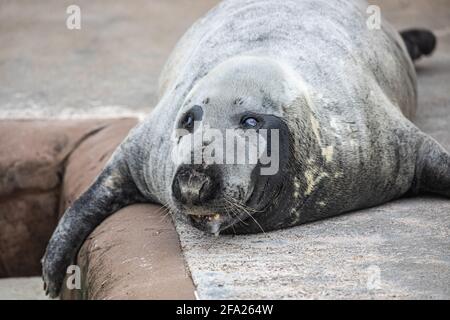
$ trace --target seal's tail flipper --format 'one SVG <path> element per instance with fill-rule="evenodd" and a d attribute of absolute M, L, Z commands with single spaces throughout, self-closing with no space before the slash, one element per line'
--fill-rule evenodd
<path fill-rule="evenodd" d="M 424 29 L 411 29 L 400 32 L 401 35 L 404 41 L 410 56 L 413 61 L 418 59 L 425 55 L 429 55 L 433 52 L 436 47 L 437 41 L 436 37 L 431 31 Z"/>
<path fill-rule="evenodd" d="M 119 150 L 113 156 L 102 172 L 87 191 L 82 194 L 64 214 L 53 234 L 48 244 L 42 263 L 43 270 L 44 288 L 51 297 L 55 297 L 59 294 L 63 280 L 67 272 L 67 268 L 75 259 L 77 253 L 82 244 L 89 234 L 107 217 L 124 206 L 134 203 L 145 201 L 135 184 L 132 178 L 126 161 L 123 155 L 123 150 Z"/>
<path fill-rule="evenodd" d="M 416 193 L 421 192 L 430 192 L 442 195 L 450 198 L 450 154 L 436 141 L 432 137 L 425 136 L 424 142 L 420 146 L 418 153 L 414 186 L 414 190 Z"/>

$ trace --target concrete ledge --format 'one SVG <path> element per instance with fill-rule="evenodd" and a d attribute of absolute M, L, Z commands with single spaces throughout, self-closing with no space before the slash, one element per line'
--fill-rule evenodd
<path fill-rule="evenodd" d="M 253 235 L 213 237 L 191 227 L 180 221 L 176 223 L 185 256 L 200 299 L 450 299 L 450 200 L 443 198 L 424 197 L 420 198 L 402 199 L 377 207 L 279 231 Z"/>

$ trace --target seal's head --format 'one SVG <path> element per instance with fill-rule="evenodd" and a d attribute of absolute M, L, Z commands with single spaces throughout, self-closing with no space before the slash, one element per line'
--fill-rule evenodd
<path fill-rule="evenodd" d="M 233 232 L 240 228 L 244 228 L 246 232 L 263 230 L 264 220 L 271 215 L 272 211 L 281 209 L 279 205 L 287 194 L 284 190 L 289 186 L 287 174 L 289 159 L 289 130 L 283 118 L 283 108 L 294 100 L 299 93 L 290 75 L 282 65 L 270 59 L 254 57 L 240 57 L 231 59 L 219 65 L 193 87 L 178 114 L 174 129 L 172 155 L 176 165 L 171 185 L 173 202 L 177 210 L 186 214 L 196 227 L 207 232 L 216 233 L 226 230 Z"/>

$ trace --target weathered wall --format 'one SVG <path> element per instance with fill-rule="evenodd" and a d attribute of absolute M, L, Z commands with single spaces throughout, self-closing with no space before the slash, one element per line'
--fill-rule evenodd
<path fill-rule="evenodd" d="M 41 275 L 40 259 L 44 252 L 46 244 L 57 222 L 62 179 L 67 161 L 74 149 L 88 137 L 100 130 L 121 121 L 117 120 L 81 120 L 47 121 L 42 120 L 26 121 L 0 121 L 0 277 Z M 136 123 L 136 120 L 124 120 L 129 122 Z"/>

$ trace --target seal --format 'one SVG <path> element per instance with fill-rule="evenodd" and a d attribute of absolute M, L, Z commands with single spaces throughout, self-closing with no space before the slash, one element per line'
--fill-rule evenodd
<path fill-rule="evenodd" d="M 378 205 L 407 194 L 430 192 L 450 197 L 450 155 L 437 142 L 417 128 L 412 122 L 416 109 L 416 77 L 412 59 L 431 53 L 436 43 L 434 36 L 426 30 L 410 30 L 400 34 L 384 21 L 379 29 L 369 29 L 366 24 L 368 4 L 363 1 L 289 0 L 229 0 L 221 3 L 191 27 L 180 41 L 167 62 L 160 79 L 160 100 L 152 113 L 132 131 L 114 153 L 104 169 L 89 188 L 66 211 L 49 242 L 43 261 L 43 275 L 47 292 L 53 297 L 58 295 L 67 266 L 73 262 L 83 241 L 102 220 L 122 207 L 137 202 L 153 202 L 169 207 L 174 215 L 209 233 L 253 233 L 289 227 L 359 209 Z M 191 161 L 198 150 L 202 155 L 216 140 L 210 137 L 195 138 L 200 135 L 199 122 L 202 128 L 214 128 L 217 133 L 225 135 L 230 130 L 236 131 L 235 140 L 247 139 L 246 133 L 254 131 L 264 137 L 257 143 L 273 161 L 263 162 L 259 156 L 256 162 L 220 162 Z M 227 150 L 216 143 L 210 156 L 229 155 Z M 251 155 L 249 143 L 241 154 Z M 263 170 L 272 168 L 272 174 L 263 174 Z"/>

